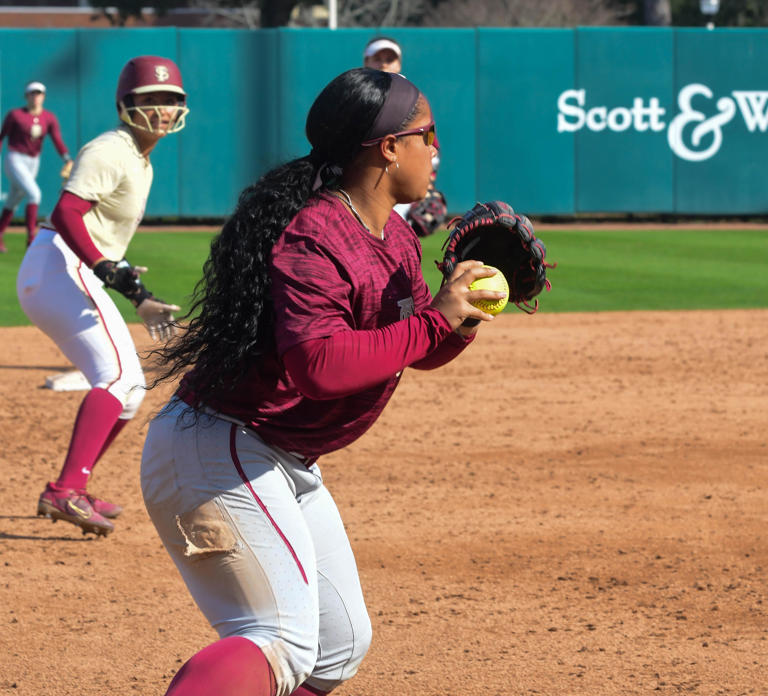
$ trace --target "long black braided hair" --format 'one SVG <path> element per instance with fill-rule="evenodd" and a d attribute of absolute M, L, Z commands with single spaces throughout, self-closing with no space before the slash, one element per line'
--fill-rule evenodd
<path fill-rule="evenodd" d="M 210 398 L 233 391 L 250 366 L 274 346 L 274 314 L 271 302 L 269 267 L 271 249 L 285 228 L 311 197 L 316 178 L 341 169 L 355 159 L 381 108 L 391 84 L 392 76 L 388 73 L 366 68 L 356 68 L 339 75 L 322 90 L 309 111 L 306 123 L 306 135 L 313 148 L 310 155 L 286 163 L 268 172 L 241 193 L 235 210 L 211 245 L 210 254 L 203 267 L 203 276 L 194 289 L 191 309 L 180 321 L 189 320 L 188 326 L 167 344 L 151 352 L 159 371 L 153 385 L 177 376 L 194 366 L 187 379 L 194 393 L 196 406 Z"/>

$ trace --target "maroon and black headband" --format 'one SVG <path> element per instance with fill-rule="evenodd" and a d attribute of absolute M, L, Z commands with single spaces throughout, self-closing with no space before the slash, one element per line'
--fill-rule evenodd
<path fill-rule="evenodd" d="M 403 123 L 411 113 L 420 95 L 419 89 L 403 76 L 397 73 L 391 73 L 392 81 L 384 102 L 369 132 L 364 139 L 364 142 L 372 141 L 396 132 L 400 129 Z"/>

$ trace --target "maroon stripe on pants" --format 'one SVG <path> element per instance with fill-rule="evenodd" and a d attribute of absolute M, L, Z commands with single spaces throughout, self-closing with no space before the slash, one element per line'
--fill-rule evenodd
<path fill-rule="evenodd" d="M 232 424 L 230 432 L 230 450 L 232 461 L 241 479 L 247 487 L 258 505 L 267 517 L 275 530 L 283 541 L 297 565 L 305 584 L 309 584 L 306 574 L 300 561 L 295 551 L 287 538 L 275 521 L 271 515 L 263 502 L 256 493 L 251 484 L 242 467 L 237 453 L 236 444 L 236 434 L 238 429 L 238 425 Z"/>

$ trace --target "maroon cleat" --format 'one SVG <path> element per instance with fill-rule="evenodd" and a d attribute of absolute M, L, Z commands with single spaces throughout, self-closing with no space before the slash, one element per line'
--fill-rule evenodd
<path fill-rule="evenodd" d="M 122 506 L 98 498 L 88 493 L 84 490 L 77 490 L 78 494 L 85 496 L 91 504 L 95 512 L 108 519 L 116 519 L 123 511 Z"/>
<path fill-rule="evenodd" d="M 73 489 L 55 490 L 51 488 L 49 484 L 39 498 L 37 511 L 38 515 L 47 517 L 55 521 L 61 519 L 80 527 L 84 534 L 89 533 L 106 536 L 114 530 L 114 525 L 94 508 L 88 496 Z"/>

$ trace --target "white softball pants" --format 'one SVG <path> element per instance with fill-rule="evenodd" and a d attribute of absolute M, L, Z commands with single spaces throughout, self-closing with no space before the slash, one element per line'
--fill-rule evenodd
<path fill-rule="evenodd" d="M 17 295 L 23 310 L 31 321 L 54 341 L 67 358 L 82 372 L 92 387 L 106 389 L 124 405 L 120 419 L 130 419 L 135 415 L 145 395 L 145 380 L 136 348 L 127 326 L 116 306 L 105 290 L 102 283 L 93 273 L 71 250 L 57 233 L 42 227 L 24 257 L 17 276 Z"/>
<path fill-rule="evenodd" d="M 14 210 L 26 195 L 29 203 L 36 204 L 41 203 L 41 191 L 36 182 L 40 164 L 40 157 L 33 156 L 9 150 L 6 155 L 4 162 L 4 170 L 9 182 L 9 191 L 4 202 L 3 207 L 10 210 Z"/>
<path fill-rule="evenodd" d="M 244 427 L 204 414 L 196 424 L 183 403 L 174 398 L 150 425 L 142 457 L 141 478 L 144 500 L 151 519 L 198 606 L 221 638 L 242 635 L 262 649 L 275 674 L 278 696 L 287 696 L 302 683 L 327 692 L 355 674 L 371 642 L 371 626 L 364 602 L 354 557 L 340 515 L 315 463 L 310 468 L 288 452 L 269 446 Z"/>

